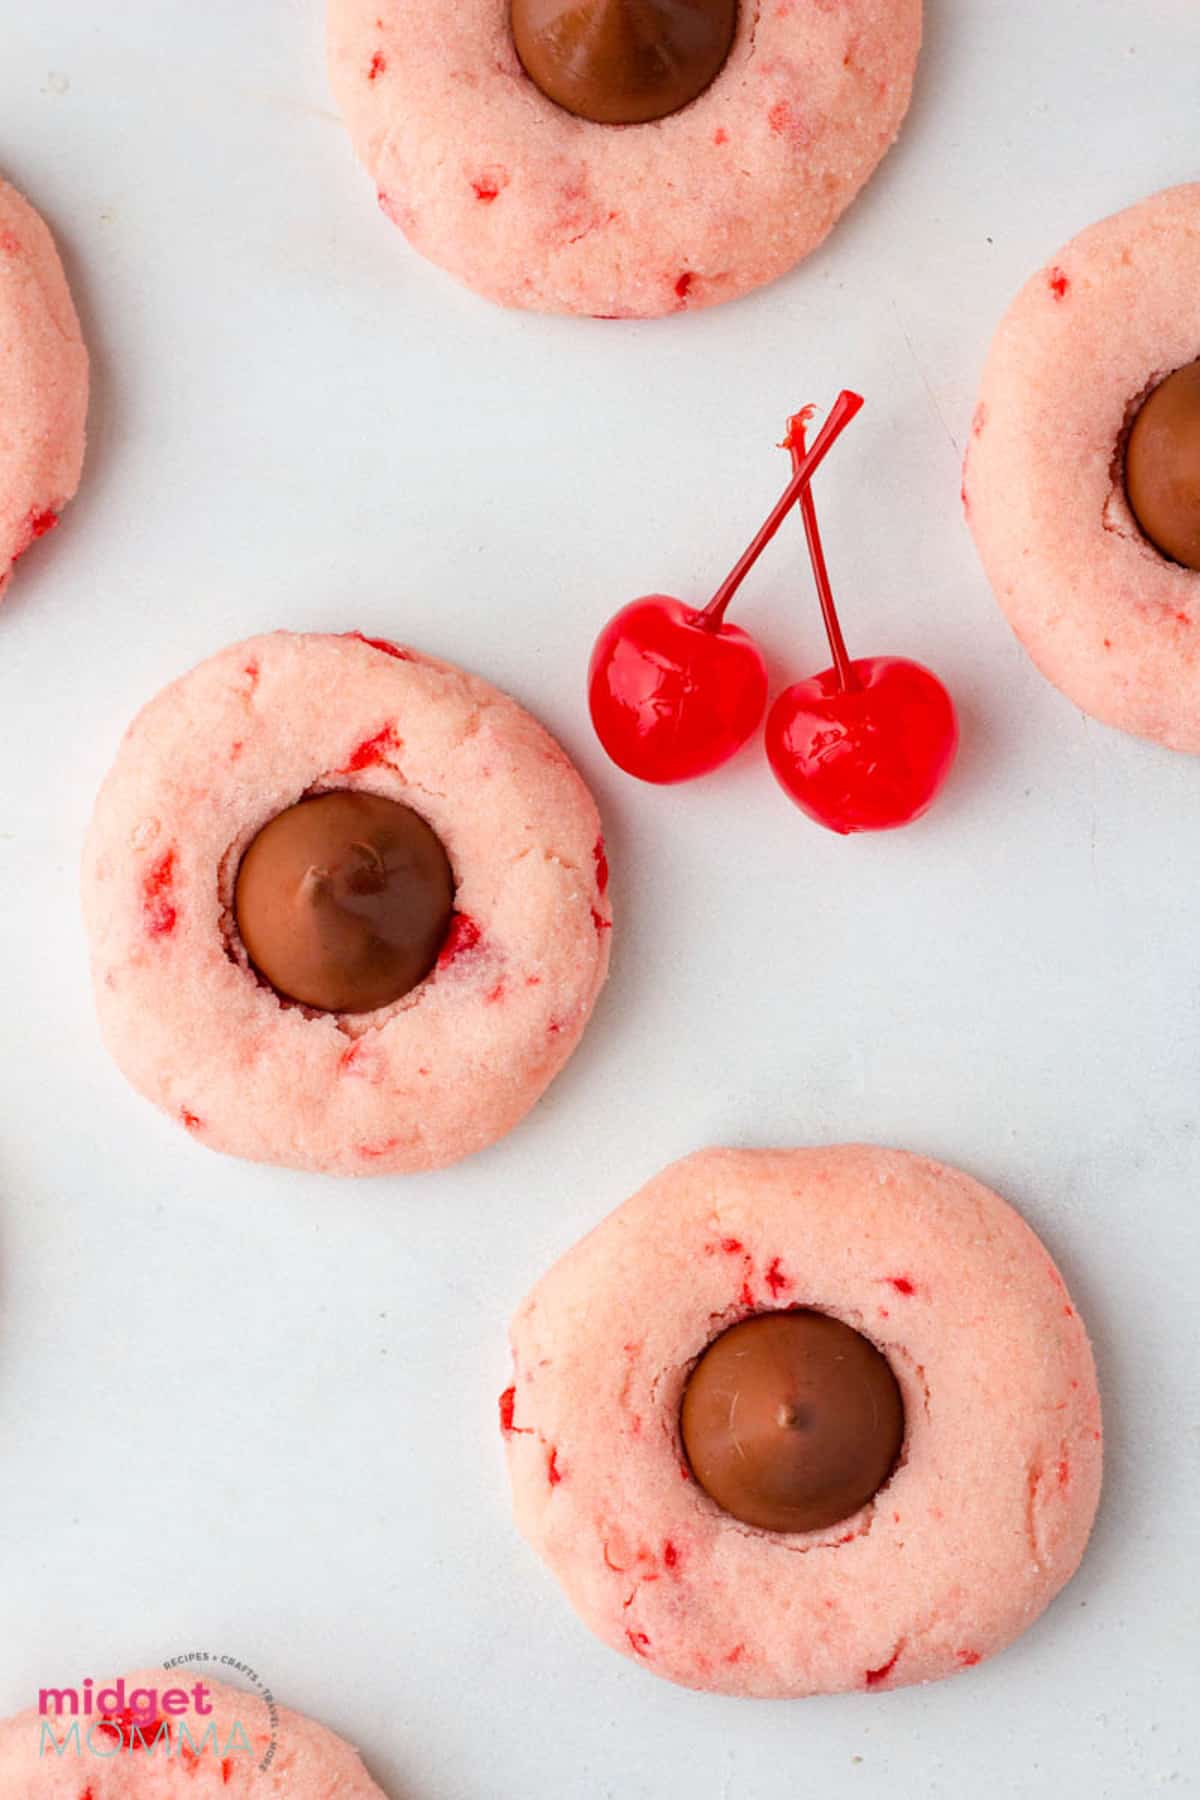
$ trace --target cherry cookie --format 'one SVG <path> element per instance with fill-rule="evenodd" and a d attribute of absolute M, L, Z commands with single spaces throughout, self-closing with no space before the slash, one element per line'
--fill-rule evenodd
<path fill-rule="evenodd" d="M 818 246 L 889 148 L 907 111 L 921 36 L 921 0 L 584 0 L 439 0 L 424 9 L 395 0 L 329 0 L 330 77 L 356 149 L 376 183 L 380 206 L 423 254 L 490 299 L 514 308 L 615 317 L 653 316 L 727 301 L 782 274 Z"/>
<path fill-rule="evenodd" d="M 743 1696 L 783 1697 L 926 1682 L 974 1665 L 1003 1648 L 1031 1623 L 1076 1570 L 1088 1538 L 1102 1475 L 1100 1409 L 1088 1337 L 1046 1248 L 1006 1203 L 961 1173 L 906 1153 L 853 1146 L 789 1151 L 706 1150 L 670 1167 L 572 1249 L 532 1290 L 511 1327 L 515 1382 L 500 1400 L 518 1524 L 597 1636 L 651 1671 L 688 1687 Z"/>
<path fill-rule="evenodd" d="M 77 490 L 83 461 L 88 390 L 88 359 L 62 265 L 48 228 L 26 199 L 0 180 L 0 598 L 5 593 L 15 561 L 37 540 L 57 525 L 61 511 Z"/>
<path fill-rule="evenodd" d="M 1199 183 L 1169 189 L 1085 230 L 1029 281 L 999 327 L 985 367 L 964 470 L 963 505 L 985 568 L 1012 627 L 1044 674 L 1084 711 L 1117 728 L 1193 753 L 1200 752 L 1200 195 Z"/>
<path fill-rule="evenodd" d="M 100 1024 L 111 1052 L 131 1083 L 209 1146 L 254 1160 L 337 1174 L 411 1172 L 444 1166 L 495 1142 L 523 1117 L 572 1054 L 608 969 L 611 916 L 603 841 L 593 800 L 564 752 L 523 708 L 478 678 L 385 640 L 279 632 L 225 649 L 164 690 L 133 722 L 98 799 L 85 855 L 83 890 Z"/>
<path fill-rule="evenodd" d="M 386 1800 L 352 1747 L 316 1721 L 269 1703 L 263 1695 L 216 1682 L 193 1664 L 166 1670 L 159 1668 L 109 1682 L 86 1680 L 69 1689 L 43 1689 L 47 1702 L 0 1723 L 0 1793 L 16 1800 L 148 1800 L 187 1799 L 287 1796 L 292 1800 Z"/>

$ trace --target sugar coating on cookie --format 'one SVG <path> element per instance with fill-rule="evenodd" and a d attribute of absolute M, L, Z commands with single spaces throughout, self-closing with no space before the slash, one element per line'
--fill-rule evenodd
<path fill-rule="evenodd" d="M 1078 1566 L 1097 1504 L 1101 1471 L 1101 1415 L 1088 1337 L 1049 1253 L 1008 1204 L 961 1173 L 906 1153 L 853 1146 L 792 1151 L 707 1150 L 671 1166 L 578 1244 L 535 1286 L 512 1323 L 513 1383 L 500 1400 L 517 1523 L 596 1635 L 652 1672 L 692 1688 L 763 1698 L 878 1689 L 931 1680 L 972 1666 L 1003 1648 L 1036 1618 Z M 721 1511 L 696 1483 L 683 1451 L 678 1415 L 691 1368 L 714 1337 L 747 1316 L 800 1307 L 825 1311 L 869 1338 L 888 1360 L 903 1393 L 906 1437 L 895 1473 L 860 1512 L 825 1530 L 802 1534 L 755 1530 Z"/>
<path fill-rule="evenodd" d="M 506 306 L 608 317 L 654 316 L 727 301 L 781 275 L 818 246 L 892 144 L 907 110 L 921 38 L 921 0 L 784 0 L 767 6 L 742 4 L 731 54 L 711 86 L 683 110 L 650 123 L 612 127 L 576 117 L 547 98 L 526 75 L 515 50 L 506 0 L 474 0 L 416 8 L 391 0 L 330 0 L 329 47 L 332 84 L 356 149 L 376 184 L 380 206 L 420 252 L 490 299 Z"/>
<path fill-rule="evenodd" d="M 49 229 L 32 207 L 14 188 L 0 180 L 0 598 L 6 590 L 16 559 L 57 524 L 63 508 L 77 490 L 83 461 L 88 390 L 88 360 L 66 278 Z"/>
<path fill-rule="evenodd" d="M 369 1778 L 357 1752 L 325 1727 L 295 1712 L 270 1704 L 260 1693 L 244 1691 L 209 1678 L 206 1667 L 188 1665 L 169 1670 L 158 1668 L 116 1679 L 45 1690 L 29 1710 L 0 1722 L 0 1793 L 21 1800 L 164 1800 L 177 1795 L 197 1800 L 212 1796 L 299 1800 L 386 1800 L 380 1788 Z"/>
<path fill-rule="evenodd" d="M 1026 284 L 999 327 L 986 362 L 964 467 L 962 504 L 989 579 L 1014 630 L 1041 671 L 1084 711 L 1110 725 L 1180 750 L 1200 753 L 1200 574 L 1168 560 L 1145 538 L 1130 509 L 1124 483 L 1124 446 L 1142 401 L 1166 376 L 1200 356 L 1200 182 L 1166 190 L 1081 232 Z"/>
<path fill-rule="evenodd" d="M 567 1060 L 582 1034 L 607 971 L 612 919 L 601 825 L 589 792 L 561 748 L 520 705 L 473 675 L 384 640 L 278 632 L 227 648 L 168 687 L 134 720 L 98 799 L 84 858 L 83 895 L 99 1018 L 107 1045 L 130 1082 L 208 1146 L 252 1159 L 338 1174 L 412 1172 L 447 1165 L 495 1141 L 523 1117 Z M 346 789 L 385 796 L 419 812 L 444 845 L 457 883 L 450 929 L 429 977 L 393 1005 L 347 1017 L 285 1002 L 255 973 L 235 928 L 233 887 L 244 851 L 264 825 L 308 794 Z"/>

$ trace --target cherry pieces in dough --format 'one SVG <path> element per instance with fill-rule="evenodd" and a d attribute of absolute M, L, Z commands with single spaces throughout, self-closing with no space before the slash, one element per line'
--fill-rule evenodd
<path fill-rule="evenodd" d="M 891 146 L 907 111 L 921 39 L 922 0 L 838 0 L 837 4 L 740 5 L 729 56 L 689 105 L 643 123 L 615 124 L 578 116 L 544 92 L 521 64 L 507 0 L 437 0 L 422 9 L 393 0 L 329 0 L 330 78 L 356 150 L 375 183 L 380 207 L 418 251 L 494 302 L 528 310 L 614 317 L 645 317 L 705 307 L 736 297 L 785 273 L 820 244 Z M 635 16 L 642 29 L 655 11 L 669 19 L 680 10 L 643 0 Z M 598 108 L 573 80 L 558 89 L 564 102 Z M 664 74 L 663 87 L 676 99 L 696 86 Z M 600 41 L 610 46 L 618 21 L 601 19 Z M 526 47 L 542 82 L 556 83 Z M 546 4 L 523 10 L 541 18 Z M 583 88 L 596 85 L 594 65 Z"/>
<path fill-rule="evenodd" d="M 612 919 L 600 822 L 591 795 L 563 751 L 524 709 L 477 677 L 384 640 L 278 632 L 227 648 L 164 689 L 132 723 L 98 799 L 85 852 L 83 895 L 99 1021 L 109 1049 L 131 1083 L 209 1147 L 258 1161 L 341 1175 L 411 1172 L 441 1167 L 486 1147 L 518 1124 L 563 1066 L 580 1039 L 607 971 Z M 238 931 L 238 876 L 262 830 L 276 822 L 276 855 L 295 856 L 295 843 L 279 821 L 298 806 L 312 882 L 287 917 L 278 865 L 242 899 L 253 916 L 252 955 Z M 386 882 L 431 883 L 413 939 L 396 938 Z M 454 879 L 448 928 L 440 930 L 442 851 Z M 321 946 L 343 958 L 345 986 L 331 988 Z M 408 808 L 429 831 L 379 829 Z M 333 833 L 302 808 L 331 804 Z M 347 796 L 374 797 L 347 825 Z"/>
<path fill-rule="evenodd" d="M 1200 356 L 1200 182 L 1168 189 L 1086 229 L 1030 279 L 997 330 L 984 370 L 964 467 L 962 503 L 987 575 L 1010 624 L 1043 674 L 1083 711 L 1112 726 L 1178 750 L 1200 754 L 1200 573 L 1157 548 L 1134 514 L 1126 485 L 1125 450 L 1143 407 L 1166 380 Z M 1193 505 L 1200 506 L 1200 453 L 1193 467 Z"/>
<path fill-rule="evenodd" d="M 87 354 L 62 265 L 49 230 L 30 204 L 12 187 L 0 180 L 0 598 L 4 594 L 17 558 L 58 524 L 60 514 L 77 489 L 83 463 L 89 380 Z"/>
<path fill-rule="evenodd" d="M 62 1714 L 32 1709 L 0 1722 L 0 1793 L 10 1800 L 164 1800 L 170 1795 L 189 1800 L 275 1800 L 284 1793 L 292 1800 L 387 1800 L 369 1777 L 356 1750 L 316 1721 L 278 1706 L 273 1715 L 264 1696 L 210 1679 L 206 1665 L 187 1664 L 169 1669 L 156 1668 L 84 1688 L 80 1680 L 71 1694 L 80 1710 L 72 1717 L 68 1699 Z M 106 1703 L 84 1712 L 83 1695 Z M 60 1748 L 42 1744 L 48 1732 Z"/>
<path fill-rule="evenodd" d="M 740 1696 L 788 1697 L 926 1682 L 972 1666 L 1003 1648 L 1031 1624 L 1074 1573 L 1087 1542 L 1100 1491 L 1101 1409 L 1087 1334 L 1048 1251 L 1007 1203 L 960 1172 L 903 1152 L 855 1146 L 783 1151 L 706 1150 L 668 1168 L 570 1250 L 533 1289 L 512 1322 L 513 1382 L 500 1404 L 517 1523 L 592 1631 L 651 1672 L 688 1687 Z M 698 1363 L 739 1321 L 793 1315 L 798 1308 L 823 1313 L 868 1340 L 889 1365 L 902 1397 L 905 1436 L 893 1470 L 859 1510 L 817 1530 L 758 1529 L 727 1512 L 698 1484 L 681 1435 L 681 1409 Z M 803 1397 L 821 1454 L 835 1470 L 845 1461 L 812 1391 Z M 875 1445 L 871 1487 L 892 1464 L 886 1429 Z"/>

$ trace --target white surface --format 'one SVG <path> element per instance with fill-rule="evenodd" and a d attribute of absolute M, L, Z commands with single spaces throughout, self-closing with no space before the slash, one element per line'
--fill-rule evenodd
<path fill-rule="evenodd" d="M 82 498 L 21 569 L 0 619 L 0 1036 L 0 1714 L 30 1704 L 38 1688 L 206 1646 L 253 1662 L 279 1695 L 357 1740 L 393 1800 L 1135 1795 L 1197 1782 L 1197 1075 L 1198 766 L 1089 724 L 1038 677 L 1007 634 L 958 515 L 958 457 L 988 336 L 1017 284 L 1079 226 L 1196 170 L 1197 13 L 1192 0 L 933 0 L 915 110 L 897 149 L 824 250 L 786 282 L 725 310 L 637 327 L 494 312 L 404 250 L 354 163 L 324 87 L 318 0 L 0 4 L 0 166 L 42 206 L 63 242 L 96 363 L 90 453 Z M 934 1688 L 772 1707 L 678 1692 L 594 1644 L 510 1527 L 494 1400 L 506 1382 L 505 1319 L 542 1267 L 663 1162 L 704 1142 L 784 1143 L 863 1136 L 955 1160 L 1018 1203 L 1060 1260 L 1094 1334 L 1107 1408 L 1109 1484 L 1084 1570 L 1044 1620 L 1001 1660 Z M 102 1055 L 92 1020 L 74 883 L 90 800 L 128 717 L 166 680 L 230 639 L 280 624 L 396 634 L 477 668 L 533 706 L 581 762 L 606 813 L 619 922 L 613 978 L 583 1048 L 531 1121 L 488 1155 L 435 1178 L 338 1184 L 218 1160 L 133 1097 Z M 661 793 L 620 778 L 592 741 L 581 697 L 590 637 L 616 604 L 653 587 L 704 597 L 782 486 L 784 415 L 849 383 L 869 401 L 819 481 L 828 547 L 852 648 L 928 659 L 961 702 L 965 747 L 950 791 L 922 827 L 883 839 L 835 840 L 789 809 L 756 752 L 707 784 Z M 798 525 L 752 582 L 736 615 L 767 641 L 778 671 L 810 672 L 825 661 Z"/>

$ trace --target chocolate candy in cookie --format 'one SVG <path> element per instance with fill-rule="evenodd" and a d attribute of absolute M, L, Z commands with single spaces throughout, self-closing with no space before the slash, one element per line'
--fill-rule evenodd
<path fill-rule="evenodd" d="M 435 832 L 414 809 L 377 794 L 340 789 L 307 798 L 277 815 L 257 834 L 241 863 L 234 894 L 238 929 L 252 964 L 284 998 L 330 1012 L 360 1013 L 393 1003 L 417 986 L 431 971 L 450 925 L 455 884 L 445 851 Z"/>
<path fill-rule="evenodd" d="M 706 1150 L 667 1169 L 586 1235 L 536 1284 L 512 1322 L 513 1375 L 498 1405 L 518 1524 L 592 1631 L 644 1670 L 698 1690 L 766 1699 L 901 1686 L 972 1669 L 1026 1629 L 1075 1571 L 1087 1540 L 1101 1481 L 1102 1427 L 1095 1372 L 1083 1323 L 1045 1247 L 1001 1199 L 946 1165 L 867 1145 L 803 1150 Z"/>
<path fill-rule="evenodd" d="M 1125 463 L 1126 488 L 1131 509 L 1143 533 L 1165 556 L 1189 569 L 1200 571 L 1200 359 L 1176 370 L 1153 389 L 1137 415 L 1128 440 Z"/>
<path fill-rule="evenodd" d="M 381 210 L 422 254 L 495 303 L 524 309 L 613 319 L 658 316 L 721 304 L 782 275 L 820 244 L 894 141 L 908 107 L 921 38 L 923 0 L 813 0 L 761 7 L 737 0 L 461 0 L 419 8 L 394 0 L 329 0 L 329 45 L 331 83 Z"/>
<path fill-rule="evenodd" d="M 664 118 L 682 109 L 708 88 L 728 59 L 737 23 L 737 0 L 512 0 L 511 22 L 516 51 L 528 76 L 545 95 L 571 114 L 599 124 L 640 124 Z"/>
<path fill-rule="evenodd" d="M 855 1514 L 879 1491 L 894 1469 L 904 1437 L 904 1408 L 898 1383 L 885 1357 L 865 1336 L 832 1316 L 811 1308 L 761 1314 L 736 1324 L 717 1338 L 701 1356 L 684 1390 L 680 1430 L 691 1469 L 699 1485 L 726 1512 L 746 1524 L 777 1532 L 820 1531 Z"/>
<path fill-rule="evenodd" d="M 999 604 L 1039 669 L 1079 708 L 1103 722 L 1178 750 L 1200 755 L 1200 369 L 1200 181 L 1162 191 L 1081 231 L 1030 278 L 998 328 L 984 369 L 963 469 L 963 509 Z"/>
<path fill-rule="evenodd" d="M 328 1174 L 398 1174 L 443 1167 L 498 1140 L 528 1112 L 578 1044 L 607 971 L 613 921 L 601 824 L 588 790 L 562 750 L 523 708 L 479 678 L 380 637 L 276 632 L 225 648 L 154 698 L 130 728 L 97 803 L 82 876 L 98 1010 L 106 1040 L 129 1080 L 202 1144 L 240 1156 Z"/>

